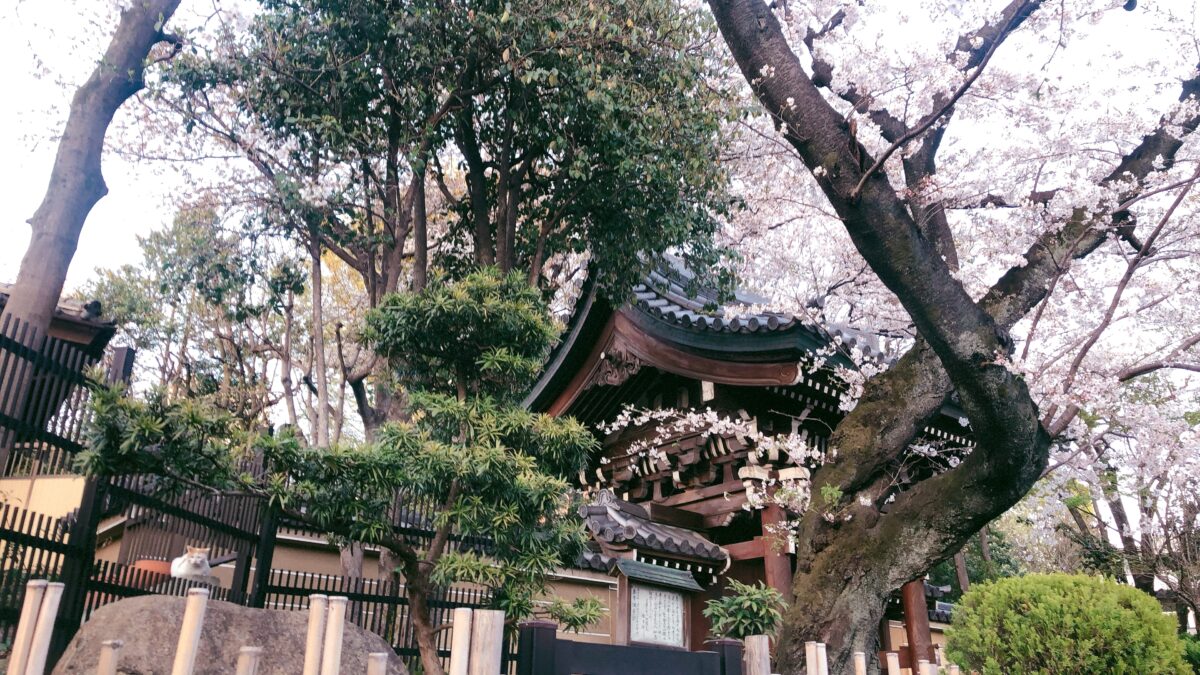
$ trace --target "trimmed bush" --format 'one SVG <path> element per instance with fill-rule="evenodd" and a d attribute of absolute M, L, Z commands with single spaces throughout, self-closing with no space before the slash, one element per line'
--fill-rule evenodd
<path fill-rule="evenodd" d="M 1181 638 L 1184 644 L 1184 659 L 1191 667 L 1196 675 L 1200 675 L 1200 636 L 1186 635 L 1182 635 Z"/>
<path fill-rule="evenodd" d="M 1131 587 L 1097 577 L 1081 575 L 1051 574 L 1009 578 L 972 587 L 956 607 L 947 645 L 950 660 L 984 675 L 1191 675 L 1191 669 L 1185 664 L 1174 617 L 1165 615 L 1156 600 Z"/>

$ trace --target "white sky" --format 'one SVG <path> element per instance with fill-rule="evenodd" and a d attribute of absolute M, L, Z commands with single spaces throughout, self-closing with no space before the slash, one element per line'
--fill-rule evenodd
<path fill-rule="evenodd" d="M 106 45 L 116 21 L 115 0 L 0 0 L 0 61 L 6 65 L 0 73 L 0 84 L 8 96 L 0 98 L 0 199 L 0 281 L 14 281 L 31 231 L 25 221 L 34 213 L 44 193 L 71 94 L 86 77 Z M 172 195 L 184 191 L 179 176 L 152 165 L 134 163 L 110 151 L 105 154 L 103 166 L 109 192 L 90 213 L 67 279 L 67 292 L 85 282 L 97 267 L 114 267 L 141 259 L 136 237 L 168 224 L 173 214 Z M 1147 47 L 1156 44 L 1140 13 L 1110 13 L 1091 38 L 1106 47 L 1068 50 L 1060 59 L 1105 57 L 1120 43 Z M 246 0 L 185 0 L 170 26 L 196 25 L 216 7 L 248 9 Z M 1193 5 L 1192 0 L 1162 0 L 1163 7 Z M 1084 62 L 1077 72 L 1086 77 L 1093 64 Z M 989 134 L 975 134 L 984 143 L 991 139 Z M 130 102 L 117 115 L 129 114 Z"/>
<path fill-rule="evenodd" d="M 69 102 L 75 87 L 87 77 L 110 37 L 116 18 L 115 4 L 109 0 L 0 0 L 0 62 L 6 65 L 0 73 L 0 89 L 9 95 L 0 98 L 0 195 L 0 281 L 14 281 L 31 233 L 26 220 L 35 212 L 45 192 L 57 146 L 57 138 L 65 124 Z M 113 267 L 141 260 L 137 238 L 169 223 L 174 210 L 169 201 L 179 179 L 167 172 L 157 176 L 154 166 L 139 165 L 107 151 L 102 162 L 109 193 L 89 214 L 65 284 L 67 292 L 82 285 L 97 267 Z M 218 0 L 186 1 L 177 18 L 183 21 L 195 20 L 190 11 Z M 128 113 L 129 102 L 118 114 Z"/>

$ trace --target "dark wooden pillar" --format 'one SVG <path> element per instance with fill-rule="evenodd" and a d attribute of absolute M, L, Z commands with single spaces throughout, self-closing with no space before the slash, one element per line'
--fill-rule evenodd
<path fill-rule="evenodd" d="M 96 536 L 106 492 L 106 483 L 101 479 L 90 478 L 86 480 L 80 506 L 68 535 L 68 551 L 64 558 L 60 579 L 65 587 L 52 637 L 48 661 L 49 668 L 53 668 L 82 624 L 86 610 L 89 582 L 95 560 Z"/>
<path fill-rule="evenodd" d="M 763 534 L 763 555 L 766 584 L 781 593 L 786 601 L 790 603 L 792 599 L 792 572 L 791 557 L 785 546 L 780 546 L 779 535 L 771 532 L 786 524 L 787 516 L 779 505 L 769 504 L 761 511 L 761 519 Z"/>
<path fill-rule="evenodd" d="M 251 607 L 264 608 L 269 583 L 278 526 L 278 515 L 275 508 L 265 504 L 264 509 L 264 516 L 261 526 L 259 541 L 255 549 L 255 568 L 250 592 L 246 604 Z"/>
<path fill-rule="evenodd" d="M 555 675 L 555 661 L 557 624 L 546 621 L 528 621 L 519 624 L 517 663 L 517 675 Z"/>
<path fill-rule="evenodd" d="M 715 652 L 719 655 L 721 664 L 721 675 L 742 675 L 743 669 L 743 660 L 744 648 L 743 643 L 739 640 L 727 638 L 709 640 L 706 644 L 706 650 Z"/>
<path fill-rule="evenodd" d="M 923 579 L 918 579 L 904 584 L 901 590 L 906 633 L 909 646 L 910 662 L 914 668 L 918 660 L 923 659 L 933 662 L 935 653 L 933 648 L 925 592 L 925 583 Z"/>

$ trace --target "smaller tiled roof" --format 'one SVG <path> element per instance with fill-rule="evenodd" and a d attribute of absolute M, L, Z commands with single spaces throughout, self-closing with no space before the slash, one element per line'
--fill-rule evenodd
<path fill-rule="evenodd" d="M 616 498 L 611 490 L 602 490 L 595 503 L 582 506 L 579 511 L 593 535 L 600 542 L 618 549 L 636 549 L 640 551 L 690 559 L 722 565 L 728 560 L 729 554 L 724 549 L 695 532 L 681 527 L 652 522 L 646 510 L 640 506 Z"/>
<path fill-rule="evenodd" d="M 576 558 L 574 566 L 579 569 L 608 573 L 615 567 L 616 559 L 597 551 L 586 550 Z"/>

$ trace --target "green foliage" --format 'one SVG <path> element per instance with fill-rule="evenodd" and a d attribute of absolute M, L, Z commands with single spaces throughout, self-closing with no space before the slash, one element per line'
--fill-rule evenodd
<path fill-rule="evenodd" d="M 1184 659 L 1191 667 L 1195 675 L 1200 675 L 1200 637 L 1193 635 L 1181 635 L 1180 637 L 1183 643 L 1184 651 Z"/>
<path fill-rule="evenodd" d="M 425 293 L 389 295 L 368 317 L 363 339 L 392 364 L 400 381 L 411 388 L 454 395 L 463 394 L 510 397 L 523 391 L 538 374 L 549 347 L 559 331 L 550 319 L 539 294 L 516 273 L 503 277 L 493 269 L 484 269 L 452 284 L 444 278 L 435 278 Z"/>
<path fill-rule="evenodd" d="M 1183 661 L 1181 644 L 1176 636 L 1174 618 L 1166 616 L 1153 598 L 1131 587 L 1097 577 L 1078 575 L 1053 574 L 1016 577 L 974 586 L 956 607 L 953 624 L 948 635 L 948 652 L 952 661 L 986 675 L 1048 675 L 1060 673 L 1139 675 L 1147 673 L 1185 675 L 1189 671 Z"/>
<path fill-rule="evenodd" d="M 741 639 L 751 635 L 769 635 L 774 633 L 781 618 L 781 609 L 784 603 L 783 596 L 776 590 L 767 586 L 761 581 L 754 585 L 742 583 L 734 579 L 729 579 L 728 589 L 732 592 L 707 602 L 703 614 L 712 623 L 712 632 L 715 636 Z"/>
<path fill-rule="evenodd" d="M 494 588 L 495 603 L 516 618 L 532 615 L 549 573 L 575 559 L 586 541 L 568 481 L 584 468 L 597 440 L 575 420 L 530 413 L 485 392 L 516 392 L 528 364 L 492 369 L 483 364 L 487 355 L 505 348 L 508 362 L 538 362 L 554 336 L 539 296 L 515 278 L 484 270 L 454 284 L 440 280 L 420 295 L 391 298 L 372 318 L 371 334 L 384 353 L 411 367 L 401 369 L 399 380 L 411 387 L 409 420 L 381 427 L 375 442 L 352 447 L 310 448 L 288 434 L 261 436 L 242 428 L 232 416 L 196 401 L 171 402 L 156 394 L 139 401 L 112 389 L 97 392 L 88 450 L 81 457 L 81 467 L 90 474 L 149 473 L 165 477 L 164 485 L 246 492 L 266 496 L 279 508 L 339 541 L 354 541 L 386 547 L 396 553 L 412 593 L 463 581 Z M 398 490 L 408 503 L 432 505 L 432 517 L 408 525 L 435 533 L 432 537 L 407 537 L 392 528 L 391 512 Z M 567 626 L 580 628 L 598 617 L 594 602 L 552 605 Z M 261 456 L 265 472 L 255 477 L 238 471 L 240 458 Z M 454 372 L 449 388 L 439 381 Z"/>
<path fill-rule="evenodd" d="M 989 527 L 988 538 L 989 553 L 988 558 L 984 558 L 980 536 L 976 534 L 969 539 L 964 549 L 968 577 L 972 584 L 1014 576 L 1022 573 L 1021 566 L 1004 531 L 996 527 Z M 948 601 L 955 601 L 962 595 L 954 565 L 953 557 L 940 563 L 930 570 L 930 583 L 939 586 L 951 586 L 951 591 L 946 596 Z"/>
<path fill-rule="evenodd" d="M 213 54 L 182 54 L 171 63 L 165 81 L 189 128 L 211 128 L 211 117 L 223 115 L 265 136 L 255 147 L 290 169 L 273 176 L 289 224 L 320 228 L 348 250 L 369 250 L 382 240 L 362 205 L 375 195 L 363 187 L 362 171 L 369 170 L 373 182 L 433 169 L 450 185 L 463 185 L 468 155 L 487 158 L 488 171 L 478 166 L 479 192 L 459 193 L 445 214 L 454 245 L 442 247 L 441 266 L 458 271 L 474 265 L 472 237 L 480 215 L 496 247 L 506 227 L 513 227 L 512 266 L 522 270 L 559 252 L 590 250 L 612 293 L 624 295 L 658 253 L 675 246 L 697 272 L 715 272 L 720 254 L 712 239 L 730 202 L 720 161 L 721 123 L 731 107 L 722 91 L 707 13 L 670 0 L 580 3 L 573 0 L 495 0 L 448 4 L 429 0 L 264 0 L 247 34 L 229 36 Z M 326 195 L 294 184 L 324 175 Z M 219 107 L 218 100 L 233 104 L 234 113 Z"/>

